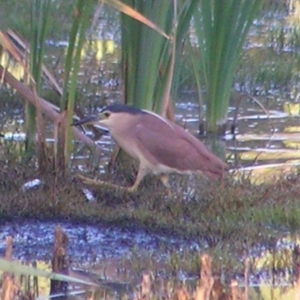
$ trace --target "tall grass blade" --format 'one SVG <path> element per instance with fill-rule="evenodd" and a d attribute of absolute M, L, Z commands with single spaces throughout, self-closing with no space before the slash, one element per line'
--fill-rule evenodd
<path fill-rule="evenodd" d="M 168 111 L 172 111 L 173 104 L 171 101 L 177 88 L 179 82 L 180 66 L 182 55 L 182 42 L 189 27 L 191 18 L 194 10 L 197 6 L 198 0 L 190 0 L 186 1 L 182 0 L 172 1 L 141 1 L 127 0 L 122 2 L 144 16 L 155 24 L 169 36 L 172 36 L 171 42 L 165 39 L 150 28 L 136 21 L 135 15 L 131 15 L 133 18 L 128 17 L 125 13 L 121 15 L 122 35 L 122 60 L 125 103 L 133 105 L 138 107 L 157 111 L 165 116 Z"/>
<path fill-rule="evenodd" d="M 157 111 L 165 115 L 168 107 L 172 106 L 170 101 L 172 92 L 177 89 L 174 80 L 177 84 L 180 71 L 178 61 L 180 61 L 182 45 L 182 40 L 189 27 L 191 17 L 198 0 L 190 0 L 186 1 L 182 0 L 172 1 L 156 1 L 152 0 L 146 1 L 125 0 L 121 2 L 116 0 L 111 1 L 103 0 L 102 2 L 106 3 L 121 12 L 122 40 L 122 62 L 124 89 L 124 102 L 138 107 Z M 174 12 L 178 12 L 178 19 L 176 16 L 174 22 Z M 172 43 L 167 39 L 172 35 Z"/>
<path fill-rule="evenodd" d="M 49 25 L 50 7 L 50 0 L 35 0 L 31 6 L 31 20 L 30 24 L 31 26 L 30 49 L 30 55 L 29 59 L 30 71 L 35 81 L 33 88 L 35 91 L 35 93 L 39 93 L 40 89 L 42 73 L 42 63 L 44 54 L 46 37 Z M 37 122 L 37 114 L 35 106 L 34 106 L 27 102 L 25 109 L 26 138 L 26 149 L 29 155 L 34 151 L 35 142 L 37 127 L 38 127 L 39 146 L 45 145 L 43 135 L 43 130 L 42 119 L 40 115 L 38 118 L 38 125 Z"/>
<path fill-rule="evenodd" d="M 194 17 L 196 33 L 198 40 L 201 56 L 199 60 L 202 74 L 203 82 L 202 86 L 206 89 L 205 100 L 207 108 L 206 113 L 207 131 L 215 134 L 218 130 L 219 126 L 226 124 L 227 112 L 233 82 L 236 69 L 240 58 L 242 47 L 250 27 L 253 21 L 263 4 L 263 0 L 256 0 L 250 1 L 244 0 L 238 1 L 230 0 L 226 1 L 210 0 L 201 0 L 199 3 L 199 8 L 195 10 Z"/>
<path fill-rule="evenodd" d="M 171 43 L 171 53 L 170 62 L 166 78 L 166 82 L 164 90 L 164 92 L 162 100 L 162 105 L 161 114 L 165 119 L 167 116 L 168 112 L 170 109 L 171 102 L 170 104 L 172 82 L 173 78 L 175 64 L 176 54 L 176 46 L 177 24 L 178 23 L 177 16 L 177 0 L 173 0 L 173 8 L 174 12 L 173 25 L 173 31 Z M 173 119 L 173 116 L 169 116 L 169 117 Z"/>
<path fill-rule="evenodd" d="M 154 23 L 152 22 L 143 15 L 138 12 L 128 5 L 125 4 L 120 1 L 116 0 L 98 0 L 101 2 L 106 3 L 106 4 L 127 15 L 134 19 L 139 21 L 144 24 L 156 31 L 163 36 L 169 40 L 169 36 L 159 27 Z"/>
<path fill-rule="evenodd" d="M 74 105 L 78 74 L 81 57 L 81 52 L 85 38 L 85 36 L 89 22 L 90 15 L 95 5 L 95 1 L 90 1 L 78 0 L 76 6 L 69 42 L 66 59 L 65 68 L 65 77 L 64 86 L 61 104 L 61 111 L 67 110 L 66 119 L 64 130 L 65 134 L 62 141 L 63 146 L 64 165 L 68 166 L 73 146 L 73 138 L 72 129 L 70 125 L 72 122 L 74 111 Z"/>
<path fill-rule="evenodd" d="M 0 258 L 0 270 L 4 272 L 7 272 L 11 274 L 22 275 L 48 278 L 54 280 L 64 281 L 87 285 L 92 286 L 98 286 L 98 285 L 92 282 L 86 281 L 81 279 L 66 275 L 50 272 L 29 266 L 21 264 L 21 263 L 15 261 L 11 261 L 4 259 Z"/>
<path fill-rule="evenodd" d="M 159 71 L 160 79 L 156 87 L 155 97 L 153 100 L 155 104 L 156 110 L 164 115 L 165 111 L 164 103 L 165 99 L 169 99 L 169 113 L 172 108 L 177 96 L 177 91 L 180 83 L 181 73 L 181 67 L 184 62 L 183 48 L 185 43 L 185 39 L 190 39 L 187 35 L 190 25 L 190 21 L 194 10 L 197 6 L 198 0 L 191 0 L 187 1 L 179 0 L 174 3 L 174 9 L 176 9 L 176 14 L 174 10 L 174 19 L 172 28 L 173 36 L 171 41 L 171 45 L 166 45 L 161 57 Z M 166 117 L 171 117 L 170 114 Z"/>
<path fill-rule="evenodd" d="M 122 57 L 124 88 L 124 92 L 125 103 L 150 110 L 155 109 L 155 104 L 156 94 L 161 87 L 160 70 L 164 75 L 167 71 L 159 68 L 164 66 L 161 63 L 164 54 L 169 44 L 168 40 L 150 28 L 131 18 L 123 14 L 121 15 L 122 35 Z M 173 16 L 172 3 L 168 1 L 134 1 L 126 0 L 126 4 L 145 16 L 167 33 L 171 31 Z M 163 93 L 160 92 L 161 98 Z"/>

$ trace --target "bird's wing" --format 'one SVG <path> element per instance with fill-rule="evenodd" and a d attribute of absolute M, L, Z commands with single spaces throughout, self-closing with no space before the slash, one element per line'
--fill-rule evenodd
<path fill-rule="evenodd" d="M 136 133 L 137 141 L 143 152 L 152 163 L 156 163 L 162 164 L 180 171 L 201 171 L 212 177 L 218 177 L 223 172 L 225 164 L 222 161 L 222 165 L 215 164 L 215 159 L 220 160 L 211 153 L 209 151 L 203 143 L 198 140 L 195 141 L 193 136 L 187 132 L 187 135 L 182 133 L 181 129 L 177 129 L 178 126 L 174 124 L 174 128 L 162 125 L 161 123 L 159 130 L 153 130 L 153 127 L 141 124 L 136 125 Z M 215 176 L 212 174 L 219 174 Z"/>

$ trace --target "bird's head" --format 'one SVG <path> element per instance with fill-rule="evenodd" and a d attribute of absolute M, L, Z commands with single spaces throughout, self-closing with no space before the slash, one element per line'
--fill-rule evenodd
<path fill-rule="evenodd" d="M 133 116 L 139 114 L 143 114 L 147 113 L 145 112 L 144 111 L 131 106 L 118 104 L 114 104 L 105 107 L 101 109 L 101 111 L 97 114 L 89 116 L 78 121 L 73 122 L 73 126 L 83 125 L 87 125 L 89 124 L 103 126 L 109 130 L 117 124 L 121 124 L 122 123 L 122 119 L 129 115 Z"/>

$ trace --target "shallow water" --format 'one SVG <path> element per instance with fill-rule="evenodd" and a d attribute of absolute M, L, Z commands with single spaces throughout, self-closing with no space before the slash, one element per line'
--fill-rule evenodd
<path fill-rule="evenodd" d="M 172 251 L 183 251 L 185 247 L 196 250 L 200 250 L 200 245 L 195 242 L 185 240 L 181 238 L 170 237 L 146 232 L 141 230 L 127 229 L 80 224 L 51 222 L 25 221 L 27 222 L 7 222 L 0 225 L 0 255 L 5 255 L 5 238 L 12 235 L 13 241 L 13 254 L 14 258 L 26 261 L 39 260 L 50 261 L 53 253 L 54 237 L 55 226 L 60 225 L 62 229 L 67 235 L 69 239 L 68 254 L 74 263 L 95 263 L 103 259 L 127 257 L 134 252 L 147 252 L 160 259 L 166 256 Z"/>

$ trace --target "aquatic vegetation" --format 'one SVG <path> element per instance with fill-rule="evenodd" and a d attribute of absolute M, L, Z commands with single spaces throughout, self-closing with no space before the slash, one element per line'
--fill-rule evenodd
<path fill-rule="evenodd" d="M 197 37 L 200 55 L 199 61 L 201 75 L 200 80 L 201 85 L 205 90 L 204 96 L 206 107 L 206 128 L 209 133 L 226 132 L 222 127 L 226 126 L 228 108 L 230 96 L 236 70 L 249 29 L 253 21 L 257 16 L 259 11 L 262 6 L 263 1 L 259 0 L 255 1 L 239 1 L 238 5 L 235 1 L 228 1 L 225 3 L 221 1 L 204 1 L 199 2 L 199 9 L 195 10 L 194 20 L 195 24 L 195 33 Z"/>

